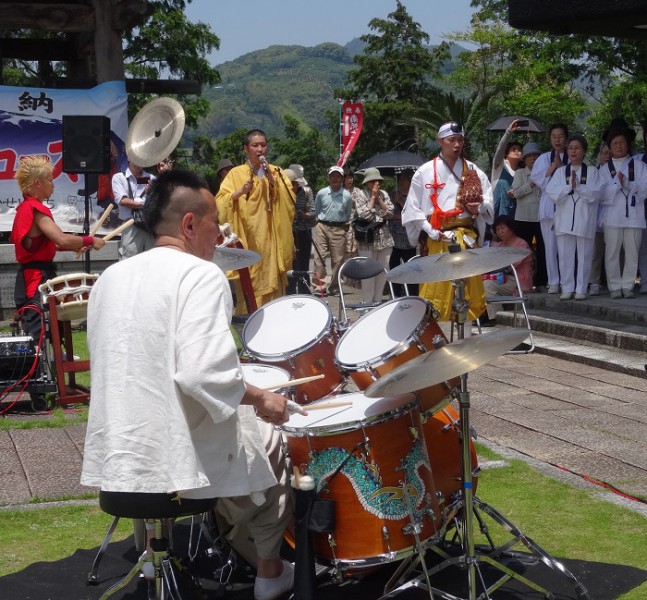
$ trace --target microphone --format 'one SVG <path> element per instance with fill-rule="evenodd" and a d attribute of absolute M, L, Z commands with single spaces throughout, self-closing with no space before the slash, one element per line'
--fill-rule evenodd
<path fill-rule="evenodd" d="M 267 171 L 268 167 L 268 165 L 266 157 L 263 155 L 259 155 L 259 161 L 265 170 Z"/>
<path fill-rule="evenodd" d="M 290 270 L 286 271 L 286 276 L 291 279 L 293 279 L 301 277 L 308 277 L 312 272 L 308 271 Z"/>

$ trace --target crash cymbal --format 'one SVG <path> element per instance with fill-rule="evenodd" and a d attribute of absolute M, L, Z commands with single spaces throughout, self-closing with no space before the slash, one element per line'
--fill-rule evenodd
<path fill-rule="evenodd" d="M 444 346 L 419 356 L 399 366 L 371 384 L 363 393 L 368 397 L 374 398 L 412 392 L 432 386 L 470 372 L 496 358 L 521 343 L 528 335 L 528 329 L 514 328 L 509 330 L 470 337 Z"/>
<path fill-rule="evenodd" d="M 394 283 L 407 284 L 417 284 L 455 280 L 482 274 L 501 269 L 519 261 L 529 254 L 528 250 L 523 248 L 501 247 L 484 247 L 436 254 L 417 258 L 394 268 L 387 273 L 387 279 Z"/>
<path fill-rule="evenodd" d="M 185 114 L 181 104 L 172 98 L 164 97 L 152 101 L 147 104 L 136 114 L 129 127 L 126 139 L 126 148 L 127 156 L 136 164 L 141 167 L 150 167 L 155 165 L 171 154 L 177 146 L 181 138 L 185 124 Z"/>
<path fill-rule="evenodd" d="M 215 249 L 213 260 L 223 271 L 236 270 L 248 267 L 260 261 L 260 255 L 253 251 L 244 249 L 221 247 Z"/>

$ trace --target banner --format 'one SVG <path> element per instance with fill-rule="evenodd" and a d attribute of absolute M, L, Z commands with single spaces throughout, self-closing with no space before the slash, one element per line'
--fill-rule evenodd
<path fill-rule="evenodd" d="M 342 151 L 338 162 L 338 166 L 344 166 L 356 143 L 361 133 L 363 124 L 363 104 L 359 102 L 345 102 L 342 107 L 341 138 L 342 136 Z"/>
<path fill-rule="evenodd" d="M 11 231 L 16 208 L 23 196 L 17 183 L 13 178 L 18 167 L 20 157 L 28 155 L 49 155 L 54 169 L 54 191 L 51 198 L 45 202 L 52 211 L 55 221 L 65 232 L 82 232 L 85 215 L 85 174 L 67 174 L 62 172 L 62 115 L 94 115 L 110 117 L 111 131 L 111 173 L 106 175 L 88 175 L 90 198 L 90 224 L 104 212 L 100 204 L 106 205 L 111 198 L 111 175 L 126 168 L 125 139 L 128 127 L 127 106 L 127 96 L 124 81 L 105 83 L 88 90 L 67 90 L 0 86 L 0 231 Z M 104 233 L 116 227 L 117 223 L 105 223 Z"/>

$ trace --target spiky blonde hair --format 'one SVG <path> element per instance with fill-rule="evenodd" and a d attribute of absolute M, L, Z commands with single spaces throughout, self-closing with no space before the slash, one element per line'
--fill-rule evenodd
<path fill-rule="evenodd" d="M 35 181 L 42 180 L 54 171 L 49 158 L 50 157 L 39 155 L 21 157 L 20 165 L 14 177 L 17 181 L 20 188 L 23 194 L 29 194 Z"/>

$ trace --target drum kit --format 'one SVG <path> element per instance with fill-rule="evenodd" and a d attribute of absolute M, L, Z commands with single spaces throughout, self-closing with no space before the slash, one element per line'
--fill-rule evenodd
<path fill-rule="evenodd" d="M 525 257 L 527 250 L 504 248 L 461 249 L 451 244 L 449 252 L 416 259 L 391 270 L 386 278 L 399 283 L 451 281 L 454 288 L 453 317 L 460 339 L 450 344 L 436 321 L 432 305 L 418 296 L 393 299 L 369 311 L 341 334 L 328 305 L 314 296 L 294 295 L 273 300 L 250 315 L 241 334 L 247 362 L 242 364 L 245 379 L 258 386 L 278 388 L 307 411 L 307 416 L 294 412 L 280 430 L 298 482 L 300 478 L 313 498 L 333 506 L 329 527 L 311 528 L 313 561 L 327 566 L 339 580 L 399 562 L 386 587 L 384 599 L 414 586 L 432 597 L 473 600 L 485 598 L 511 578 L 550 598 L 549 591 L 510 567 L 510 560 L 527 555 L 572 580 L 579 599 L 589 595 L 573 574 L 492 507 L 475 496 L 478 466 L 469 416 L 470 398 L 466 375 L 523 342 L 528 331 L 515 329 L 465 338 L 463 327 L 469 309 L 464 294 L 464 278 L 503 268 Z M 461 567 L 464 597 L 432 585 L 434 575 L 451 566 Z M 513 538 L 496 547 L 485 523 L 484 514 Z M 477 548 L 475 525 L 489 542 Z M 512 552 L 513 545 L 524 544 L 527 553 Z M 311 593 L 295 589 L 295 597 L 314 597 Z M 431 556 L 442 558 L 434 567 L 427 564 Z M 458 412 L 449 402 L 458 400 Z M 303 377 L 308 383 L 295 385 Z"/>

